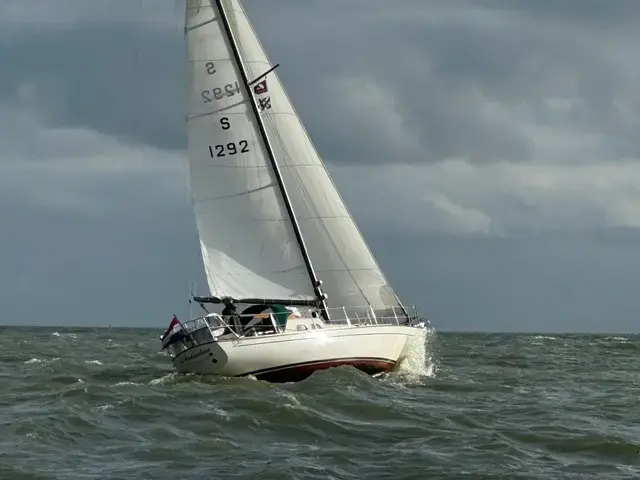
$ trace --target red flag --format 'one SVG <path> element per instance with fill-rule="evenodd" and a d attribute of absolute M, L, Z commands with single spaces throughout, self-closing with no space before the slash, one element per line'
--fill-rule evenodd
<path fill-rule="evenodd" d="M 257 95 L 264 93 L 268 91 L 267 81 L 266 77 L 265 79 L 256 84 L 254 88 L 254 93 Z"/>
<path fill-rule="evenodd" d="M 179 325 L 181 329 L 182 328 L 182 324 L 181 323 L 177 318 L 175 314 L 174 314 L 173 318 L 169 326 L 165 332 L 162 336 L 163 340 L 169 334 L 170 334 L 176 325 Z"/>

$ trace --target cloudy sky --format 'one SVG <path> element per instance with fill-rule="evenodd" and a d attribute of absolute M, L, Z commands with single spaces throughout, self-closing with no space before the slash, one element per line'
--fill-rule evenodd
<path fill-rule="evenodd" d="M 294 0 L 245 0 L 246 8 L 293 101 L 388 278 L 406 304 L 416 303 L 439 330 L 639 332 L 640 326 L 640 59 L 638 55 L 640 2 L 593 0 L 333 0 L 305 2 Z M 165 326 L 174 312 L 184 317 L 190 281 L 205 285 L 185 171 L 183 0 L 1 0 L 0 5 L 0 275 L 1 323 Z"/>

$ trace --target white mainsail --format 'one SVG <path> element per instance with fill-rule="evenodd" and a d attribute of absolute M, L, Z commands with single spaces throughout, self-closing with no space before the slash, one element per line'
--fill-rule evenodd
<path fill-rule="evenodd" d="M 187 91 L 188 105 L 187 126 L 191 192 L 207 279 L 212 295 L 251 298 L 315 299 L 316 295 L 273 172 L 252 111 L 247 101 L 247 91 L 242 82 L 237 64 L 217 11 L 208 0 L 188 0 L 187 5 L 186 32 L 188 67 Z"/>
<path fill-rule="evenodd" d="M 195 183 L 196 213 L 206 268 L 212 293 L 231 295 L 241 291 L 243 296 L 278 297 L 313 296 L 313 289 L 300 251 L 269 167 L 269 161 L 260 143 L 251 110 L 245 100 L 244 92 L 228 41 L 225 37 L 214 0 L 189 0 L 188 31 L 191 63 L 190 96 L 190 111 L 206 113 L 228 106 L 232 108 L 189 121 L 192 179 Z M 349 314 L 361 312 L 365 315 L 370 305 L 379 310 L 394 309 L 400 314 L 402 306 L 385 278 L 333 183 L 322 161 L 294 109 L 275 71 L 252 87 L 262 111 L 262 119 L 281 171 L 284 182 L 317 277 L 322 280 L 329 307 L 345 307 Z M 223 0 L 227 17 L 246 71 L 250 79 L 259 77 L 273 68 L 238 0 Z M 225 144 L 240 138 L 254 142 L 253 153 L 234 157 L 235 167 L 241 162 L 243 169 L 231 168 L 219 159 L 204 158 L 203 153 L 210 143 Z M 240 93 L 204 104 L 201 92 L 218 86 L 218 93 L 226 91 L 224 85 L 239 86 Z M 244 185 L 245 195 L 215 202 L 205 201 L 240 184 Z M 225 240 L 239 231 L 256 233 L 242 244 L 234 243 L 235 253 L 230 254 Z M 220 130 L 222 115 L 237 119 L 240 130 Z M 244 222 L 236 226 L 231 207 L 225 211 L 225 203 L 232 203 L 244 212 Z M 221 68 L 214 85 L 203 67 L 208 61 Z M 278 234 L 260 222 L 265 215 L 277 220 Z M 279 239 L 287 244 L 286 255 L 279 254 L 270 242 L 280 245 Z M 254 188 L 261 188 L 259 204 L 250 200 Z M 276 287 L 289 290 L 285 295 L 273 293 Z"/>

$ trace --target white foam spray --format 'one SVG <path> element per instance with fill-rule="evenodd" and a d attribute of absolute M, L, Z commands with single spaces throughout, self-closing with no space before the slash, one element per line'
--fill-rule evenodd
<path fill-rule="evenodd" d="M 436 373 L 436 362 L 435 358 L 436 344 L 436 332 L 434 327 L 427 325 L 421 329 L 419 334 L 412 338 L 407 346 L 407 350 L 406 355 L 400 363 L 397 368 L 389 377 L 393 381 L 405 384 L 417 384 L 422 383 L 425 379 L 435 377 Z"/>

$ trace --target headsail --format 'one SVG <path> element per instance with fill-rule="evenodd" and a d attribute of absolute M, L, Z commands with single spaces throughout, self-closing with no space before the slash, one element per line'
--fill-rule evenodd
<path fill-rule="evenodd" d="M 187 123 L 191 191 L 205 269 L 211 294 L 217 296 L 274 298 L 308 300 L 317 298 L 285 204 L 270 163 L 266 146 L 260 135 L 257 120 L 247 101 L 249 97 L 214 0 L 187 0 L 186 34 L 189 65 L 187 85 L 188 110 Z"/>
<path fill-rule="evenodd" d="M 405 310 L 383 274 L 340 196 L 275 72 L 271 72 L 260 82 L 253 87 L 262 108 L 262 116 L 285 181 L 289 188 L 289 196 L 317 274 L 323 282 L 323 289 L 328 295 L 327 304 L 331 307 L 345 307 L 351 313 L 367 309 L 367 304 L 379 309 L 394 309 L 398 313 Z M 250 23 L 239 0 L 226 0 L 226 9 L 245 68 L 254 79 L 273 68 Z"/>

